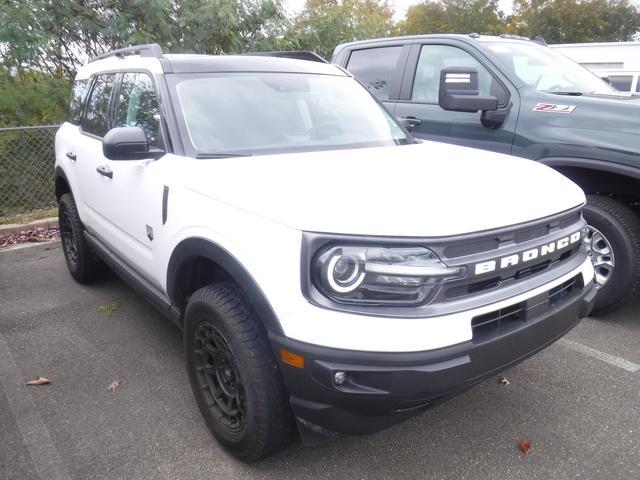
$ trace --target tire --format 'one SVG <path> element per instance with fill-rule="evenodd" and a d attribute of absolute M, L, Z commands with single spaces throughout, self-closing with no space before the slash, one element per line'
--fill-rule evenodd
<path fill-rule="evenodd" d="M 636 297 L 640 287 L 640 220 L 632 210 L 623 204 L 609 197 L 593 195 L 587 195 L 587 204 L 584 209 L 584 216 L 589 226 L 585 242 L 593 262 L 597 258 L 605 261 L 605 265 L 601 267 L 594 263 L 596 270 L 596 284 L 600 283 L 593 312 L 597 315 L 608 313 L 621 307 Z M 606 252 L 606 242 L 610 245 L 613 256 L 598 255 Z M 593 235 L 602 234 L 604 242 L 600 241 L 600 249 L 592 241 L 601 238 Z M 603 275 L 607 277 L 605 283 L 599 282 L 599 273 L 602 281 Z M 612 263 L 612 269 L 605 275 L 610 268 L 606 263 Z"/>
<path fill-rule="evenodd" d="M 83 235 L 84 227 L 79 217 L 74 199 L 71 194 L 67 193 L 60 198 L 59 204 L 58 215 L 62 248 L 67 266 L 70 273 L 73 278 L 80 283 L 85 284 L 103 276 L 107 269 L 106 265 L 99 260 L 95 255 Z"/>
<path fill-rule="evenodd" d="M 238 288 L 231 284 L 219 283 L 198 289 L 189 299 L 185 314 L 184 331 L 184 344 L 188 374 L 195 398 L 207 425 L 219 443 L 242 461 L 254 461 L 270 455 L 284 448 L 293 437 L 294 425 L 288 402 L 288 397 L 273 353 L 264 328 L 251 305 Z"/>

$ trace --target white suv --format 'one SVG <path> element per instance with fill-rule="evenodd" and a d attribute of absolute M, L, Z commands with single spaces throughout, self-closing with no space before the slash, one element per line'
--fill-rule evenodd
<path fill-rule="evenodd" d="M 405 419 L 532 355 L 564 334 L 589 312 L 594 299 L 593 267 L 582 244 L 584 194 L 574 183 L 539 163 L 483 151 L 430 142 L 417 143 L 348 72 L 327 63 L 266 56 L 163 55 L 158 45 L 144 45 L 106 54 L 79 69 L 73 89 L 70 118 L 56 135 L 56 184 L 64 255 L 71 274 L 79 283 L 94 280 L 109 265 L 183 330 L 187 369 L 195 397 L 209 428 L 222 445 L 244 461 L 262 458 L 286 445 L 296 426 L 305 442 L 312 443 L 335 432 L 364 435 Z"/>

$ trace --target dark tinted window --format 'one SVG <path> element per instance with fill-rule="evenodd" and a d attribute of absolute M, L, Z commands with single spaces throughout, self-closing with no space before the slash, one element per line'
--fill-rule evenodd
<path fill-rule="evenodd" d="M 96 79 L 89 98 L 87 102 L 82 120 L 82 129 L 87 132 L 99 136 L 103 136 L 109 129 L 109 106 L 111 94 L 113 89 L 115 74 L 108 74 L 106 75 L 99 75 Z"/>
<path fill-rule="evenodd" d="M 617 90 L 627 92 L 631 91 L 632 82 L 634 77 L 630 75 L 609 75 L 610 84 Z"/>
<path fill-rule="evenodd" d="M 116 127 L 132 126 L 141 127 L 145 132 L 149 141 L 150 145 L 159 147 L 159 128 L 160 116 L 157 97 L 151 77 L 147 74 L 143 73 L 124 73 L 122 79 L 116 112 Z"/>
<path fill-rule="evenodd" d="M 76 80 L 73 85 L 70 99 L 69 116 L 69 121 L 75 125 L 80 125 L 80 120 L 82 108 L 82 105 L 86 96 L 88 85 L 88 79 Z"/>
<path fill-rule="evenodd" d="M 640 78 L 639 78 L 637 83 L 636 92 L 636 93 L 640 93 Z"/>
<path fill-rule="evenodd" d="M 348 70 L 361 82 L 377 97 L 382 100 L 389 99 L 389 85 L 393 74 L 396 70 L 402 46 L 393 46 L 391 47 L 385 47 L 373 48 L 362 50 L 356 50 L 352 52 L 347 66 Z"/>
<path fill-rule="evenodd" d="M 479 84 L 479 95 L 484 96 L 491 95 L 493 76 L 473 56 L 460 48 L 444 45 L 426 45 L 422 47 L 415 75 L 412 96 L 412 101 L 424 103 L 437 104 L 439 95 L 440 73 L 442 69 L 450 67 L 469 67 L 477 69 Z"/>

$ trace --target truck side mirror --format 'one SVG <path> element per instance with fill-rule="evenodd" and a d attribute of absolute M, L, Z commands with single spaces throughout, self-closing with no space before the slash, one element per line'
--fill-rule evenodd
<path fill-rule="evenodd" d="M 116 127 L 108 131 L 102 140 L 103 155 L 110 160 L 132 160 L 155 159 L 159 158 L 166 153 L 161 150 L 150 150 L 148 140 L 143 129 L 139 127 Z"/>
<path fill-rule="evenodd" d="M 494 96 L 480 96 L 478 89 L 478 72 L 475 68 L 461 67 L 450 67 L 442 70 L 440 75 L 439 98 L 439 106 L 445 110 L 475 113 L 479 111 L 493 111 L 498 109 L 498 98 Z"/>

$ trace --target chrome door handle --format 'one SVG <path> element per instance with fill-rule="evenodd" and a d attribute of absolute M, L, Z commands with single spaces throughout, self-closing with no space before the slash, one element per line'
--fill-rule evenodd
<path fill-rule="evenodd" d="M 66 153 L 66 157 L 73 161 L 76 161 L 77 157 L 78 156 L 74 153 L 70 151 Z"/>
<path fill-rule="evenodd" d="M 113 172 L 108 166 L 104 165 L 101 165 L 96 168 L 97 173 L 98 173 L 109 178 L 113 178 Z"/>

